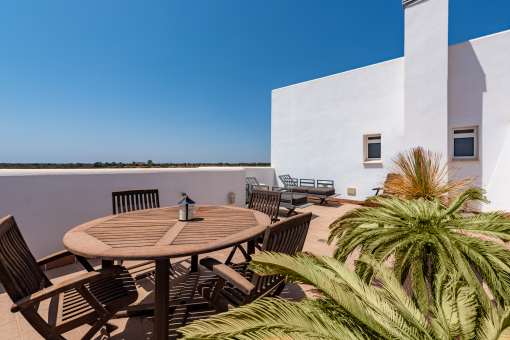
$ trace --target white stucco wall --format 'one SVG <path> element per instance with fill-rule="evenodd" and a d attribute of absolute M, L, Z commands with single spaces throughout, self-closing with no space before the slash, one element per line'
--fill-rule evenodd
<path fill-rule="evenodd" d="M 376 187 L 384 178 L 383 164 L 393 155 L 394 150 L 399 149 L 403 135 L 404 113 L 404 59 L 400 58 L 383 63 L 290 86 L 272 91 L 272 107 L 271 164 L 276 170 L 276 175 L 289 174 L 293 177 L 334 180 L 337 193 L 341 193 L 343 198 L 362 199 L 373 194 L 372 188 Z M 364 164 L 363 154 L 364 134 L 382 134 L 382 164 Z M 347 187 L 353 187 L 357 189 L 356 195 L 347 195 Z"/>
<path fill-rule="evenodd" d="M 243 207 L 245 194 L 245 170 L 241 168 L 160 169 L 150 169 L 100 169 L 78 170 L 0 170 L 0 217 L 13 214 L 29 246 L 37 259 L 63 249 L 62 238 L 67 231 L 81 224 L 94 219 L 112 214 L 111 191 L 138 189 L 159 189 L 160 206 L 174 206 L 182 199 L 181 192 L 185 192 L 199 204 L 226 205 L 229 191 L 236 194 L 236 206 Z"/>
<path fill-rule="evenodd" d="M 244 167 L 244 168 L 246 172 L 246 177 L 253 177 L 257 178 L 258 182 L 262 184 L 265 184 L 269 186 L 271 191 L 273 186 L 276 186 L 276 175 L 274 167 Z"/>
<path fill-rule="evenodd" d="M 503 209 L 510 212 L 509 179 L 510 156 L 510 30 L 448 47 L 447 65 L 444 65 L 444 45 L 447 38 L 447 23 L 443 14 L 432 11 L 427 16 L 437 15 L 446 38 L 433 40 L 429 47 L 433 53 L 437 42 L 441 58 L 430 61 L 443 69 L 437 73 L 431 72 L 431 79 L 427 79 L 425 70 L 418 65 L 416 70 L 406 66 L 407 57 L 278 89 L 272 92 L 272 125 L 271 162 L 277 175 L 287 174 L 299 178 L 333 179 L 338 192 L 344 198 L 363 199 L 373 194 L 372 188 L 383 180 L 387 172 L 383 168 L 396 152 L 419 146 L 442 152 L 445 159 L 452 155 L 452 128 L 478 125 L 479 129 L 479 161 L 462 162 L 463 169 L 456 174 L 460 177 L 475 175 L 479 177 L 479 184 L 486 189 L 492 204 L 483 206 L 483 210 Z M 363 135 L 382 133 L 382 164 L 363 164 Z M 417 10 L 434 4 L 447 12 L 444 0 L 423 2 L 406 10 L 407 14 L 412 9 Z M 424 82 L 424 86 L 415 92 L 406 74 L 413 71 L 417 83 Z M 422 32 L 412 33 L 426 40 L 422 35 L 440 33 L 427 31 L 429 25 L 426 21 Z M 413 62 L 426 63 L 428 59 L 416 54 Z M 356 187 L 356 195 L 347 195 L 346 187 Z M 434 87 L 436 83 L 443 90 L 440 94 Z M 443 108 L 447 97 L 447 117 Z M 406 29 L 419 31 L 419 27 L 409 29 L 406 22 Z M 424 56 L 435 57 L 425 51 Z M 423 46 L 417 45 L 418 53 Z"/>
<path fill-rule="evenodd" d="M 508 193 L 510 186 L 510 179 L 508 175 L 510 167 L 510 30 L 455 45 L 449 47 L 449 150 L 452 151 L 451 138 L 453 128 L 468 126 L 479 126 L 479 160 L 461 162 L 462 169 L 457 175 L 465 177 L 471 175 L 478 176 L 478 181 L 488 192 L 488 197 L 492 204 L 484 206 L 483 210 L 491 210 L 500 209 L 510 211 L 510 197 Z"/>

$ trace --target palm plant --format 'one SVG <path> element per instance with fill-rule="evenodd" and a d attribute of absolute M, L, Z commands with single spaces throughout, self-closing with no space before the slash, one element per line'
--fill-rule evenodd
<path fill-rule="evenodd" d="M 432 314 L 427 316 L 418 309 L 402 288 L 400 283 L 390 270 L 369 257 L 363 257 L 358 260 L 371 268 L 380 282 L 377 286 L 369 284 L 336 259 L 327 257 L 312 257 L 302 254 L 291 256 L 275 253 L 262 253 L 254 257 L 250 268 L 261 275 L 284 274 L 289 282 L 312 284 L 325 295 L 318 299 L 304 299 L 299 302 L 291 302 L 276 298 L 263 298 L 252 303 L 205 320 L 196 321 L 179 330 L 187 340 L 196 339 L 269 339 L 372 340 L 501 340 L 509 334 L 510 310 L 505 309 L 498 311 L 494 307 L 482 313 L 478 296 L 454 270 L 439 270 L 434 286 Z"/>
<path fill-rule="evenodd" d="M 390 192 L 394 196 L 410 199 L 417 199 L 422 198 L 426 200 L 438 197 L 442 199 L 443 203 L 449 204 L 454 197 L 462 190 L 474 185 L 475 175 L 464 179 L 455 180 L 455 174 L 460 168 L 458 165 L 450 166 L 448 162 L 442 164 L 441 159 L 441 153 L 434 153 L 429 150 L 424 150 L 421 146 L 407 151 L 397 153 L 392 160 L 388 169 L 391 175 L 383 186 L 384 192 Z"/>
<path fill-rule="evenodd" d="M 384 197 L 378 196 L 367 199 L 380 206 L 375 208 L 362 207 L 352 210 L 335 221 L 330 227 L 329 245 L 337 238 L 337 246 L 334 256 L 342 262 L 358 247 L 362 248 L 361 255 L 371 255 L 381 264 L 394 253 L 393 271 L 399 281 L 403 284 L 409 274 L 411 275 L 414 298 L 422 312 L 428 309 L 430 286 L 435 275 L 443 268 L 456 268 L 464 280 L 479 293 L 483 294 L 482 286 L 472 269 L 478 271 L 490 290 L 498 306 L 501 307 L 510 305 L 510 252 L 500 244 L 487 240 L 487 237 L 510 242 L 510 219 L 502 212 L 489 212 L 463 218 L 459 211 L 468 200 L 479 200 L 488 202 L 483 195 L 485 191 L 479 188 L 470 188 L 459 194 L 447 208 L 436 198 L 423 202 L 388 196 Z M 369 282 L 373 276 L 370 268 L 361 264 L 356 266 L 356 271 Z M 481 302 L 489 309 L 491 303 L 487 298 Z M 473 235 L 485 235 L 484 239 Z"/>

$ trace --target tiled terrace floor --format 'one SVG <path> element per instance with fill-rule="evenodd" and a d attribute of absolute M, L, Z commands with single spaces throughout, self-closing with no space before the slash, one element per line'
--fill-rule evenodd
<path fill-rule="evenodd" d="M 346 212 L 358 206 L 334 202 L 330 202 L 326 205 L 320 206 L 316 204 L 307 208 L 298 211 L 301 213 L 311 211 L 313 215 L 310 229 L 303 249 L 318 255 L 332 256 L 335 246 L 328 246 L 326 242 L 329 232 L 328 226 L 335 220 Z M 33 340 L 42 339 L 24 319 L 20 313 L 12 314 L 10 310 L 12 302 L 0 283 L 0 340 Z M 143 316 L 111 320 L 116 325 L 120 327 L 110 335 L 112 340 L 131 339 L 152 339 L 154 325 L 151 319 Z M 179 284 L 184 282 L 186 278 L 186 272 L 190 264 L 189 259 L 184 258 L 172 260 L 172 262 L 176 275 L 171 281 L 171 296 L 179 291 Z M 84 273 L 83 268 L 78 263 L 50 270 L 46 272 L 49 278 L 54 282 L 60 282 L 80 273 Z M 315 297 L 313 287 L 304 285 L 289 284 L 280 297 L 290 300 L 297 301 L 305 297 Z M 137 303 L 149 303 L 154 301 L 154 277 L 147 278 L 137 281 L 137 288 L 140 296 Z M 68 340 L 80 339 L 90 326 L 83 326 L 82 328 L 63 334 Z M 206 255 L 225 261 L 231 249 L 227 249 Z M 39 311 L 43 318 L 46 317 L 49 304 L 49 300 L 39 306 Z M 99 260 L 94 260 L 90 263 L 97 268 L 101 265 Z M 286 214 L 286 209 L 280 209 L 281 216 Z M 124 263 L 126 267 L 135 263 Z M 95 339 L 101 339 L 99 333 Z"/>

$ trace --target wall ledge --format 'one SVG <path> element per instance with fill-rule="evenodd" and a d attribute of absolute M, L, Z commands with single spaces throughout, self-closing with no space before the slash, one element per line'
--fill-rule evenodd
<path fill-rule="evenodd" d="M 37 176 L 56 176 L 79 175 L 110 175 L 139 174 L 162 173 L 177 173 L 200 172 L 223 172 L 228 171 L 233 172 L 244 171 L 244 168 L 216 167 L 206 167 L 202 168 L 129 168 L 117 169 L 113 168 L 83 169 L 0 169 L 0 177 L 14 177 Z"/>

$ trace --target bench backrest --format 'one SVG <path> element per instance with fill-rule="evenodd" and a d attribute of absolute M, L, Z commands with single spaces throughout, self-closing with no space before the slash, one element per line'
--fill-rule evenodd
<path fill-rule="evenodd" d="M 332 180 L 317 180 L 317 187 L 321 187 L 334 188 L 334 181 Z"/>
<path fill-rule="evenodd" d="M 299 184 L 300 182 L 300 186 L 315 187 L 315 180 L 313 179 L 300 179 Z"/>

